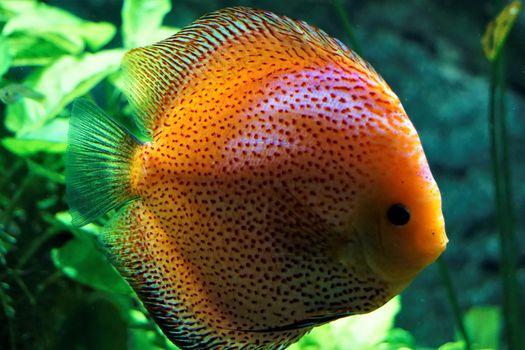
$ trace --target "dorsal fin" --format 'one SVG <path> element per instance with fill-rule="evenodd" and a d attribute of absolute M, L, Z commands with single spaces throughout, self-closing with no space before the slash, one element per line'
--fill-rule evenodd
<path fill-rule="evenodd" d="M 285 36 L 292 40 L 304 42 L 333 54 L 347 57 L 355 63 L 373 72 L 372 67 L 338 40 L 331 37 L 323 31 L 304 22 L 277 15 L 267 11 L 242 7 L 230 7 L 205 15 L 192 24 L 166 39 L 150 46 L 131 50 L 124 56 L 123 65 L 127 97 L 134 108 L 138 119 L 138 124 L 147 135 L 151 135 L 170 99 L 174 97 L 196 68 L 203 66 L 218 48 L 227 42 L 233 43 L 241 37 L 249 35 L 256 36 Z"/>

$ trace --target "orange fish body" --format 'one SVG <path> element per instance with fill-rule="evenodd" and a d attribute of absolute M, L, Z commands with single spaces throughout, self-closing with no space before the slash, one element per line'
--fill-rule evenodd
<path fill-rule="evenodd" d="M 401 291 L 417 273 L 439 256 L 447 244 L 439 191 L 433 179 L 416 132 L 394 93 L 370 66 L 336 40 L 307 24 L 259 10 L 231 8 L 209 14 L 165 41 L 129 52 L 123 62 L 130 102 L 136 107 L 141 127 L 151 140 L 142 144 L 96 107 L 82 100 L 74 106 L 67 159 L 68 195 L 74 222 L 81 225 L 126 202 L 105 229 L 104 240 L 113 259 L 167 336 L 182 349 L 281 349 L 294 342 L 313 327 L 344 316 L 369 312 L 379 307 Z"/>

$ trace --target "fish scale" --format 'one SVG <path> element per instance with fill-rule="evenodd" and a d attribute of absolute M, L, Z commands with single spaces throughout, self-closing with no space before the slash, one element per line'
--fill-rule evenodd
<path fill-rule="evenodd" d="M 133 287 L 155 321 L 175 344 L 184 349 L 285 349 L 313 327 L 342 317 L 374 311 L 407 286 L 417 273 L 439 256 L 446 244 L 440 194 L 430 172 L 417 134 L 395 94 L 369 65 L 335 39 L 309 25 L 264 11 L 245 8 L 229 8 L 207 15 L 163 42 L 127 52 L 122 65 L 129 100 L 136 111 L 139 127 L 150 139 L 142 144 L 97 107 L 85 101 L 74 103 L 66 165 L 68 199 L 75 225 L 84 224 L 111 209 L 120 208 L 105 229 L 102 239 L 113 262 Z"/>

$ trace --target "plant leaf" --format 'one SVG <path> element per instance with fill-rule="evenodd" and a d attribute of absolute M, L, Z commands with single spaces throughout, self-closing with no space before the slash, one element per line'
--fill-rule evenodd
<path fill-rule="evenodd" d="M 5 148 L 11 152 L 20 156 L 30 156 L 40 152 L 53 153 L 64 153 L 66 149 L 66 145 L 61 143 L 53 142 L 49 141 L 33 140 L 20 139 L 9 137 L 2 139 L 1 143 Z"/>
<path fill-rule="evenodd" d="M 8 70 L 11 65 L 11 56 L 9 52 L 8 45 L 6 38 L 2 36 L 0 36 L 0 77 L 2 77 Z"/>
<path fill-rule="evenodd" d="M 73 227 L 71 221 L 71 215 L 67 212 L 59 212 L 55 214 L 55 219 L 71 231 L 74 235 L 80 234 L 84 235 L 85 234 L 92 235 L 90 236 L 96 237 L 100 234 L 101 228 L 100 226 L 93 223 L 91 223 L 80 228 Z"/>
<path fill-rule="evenodd" d="M 400 311 L 400 298 L 396 297 L 382 307 L 368 314 L 352 316 L 337 320 L 322 326 L 314 328 L 310 333 L 306 335 L 294 345 L 290 346 L 289 350 L 299 350 L 303 349 L 316 350 L 344 350 L 349 349 L 372 350 L 387 337 L 389 331 L 393 326 L 395 315 Z"/>
<path fill-rule="evenodd" d="M 108 22 L 92 22 L 84 21 L 79 27 L 75 27 L 90 49 L 96 51 L 103 47 L 105 45 L 113 38 L 116 33 L 116 27 L 112 24 Z"/>
<path fill-rule="evenodd" d="M 500 308 L 496 306 L 481 306 L 472 308 L 465 314 L 465 325 L 473 343 L 476 348 L 485 349 L 496 349 L 498 345 L 498 341 L 502 325 L 502 317 Z"/>
<path fill-rule="evenodd" d="M 13 104 L 8 105 L 5 122 L 6 128 L 16 133 L 17 138 L 22 138 L 29 133 L 40 128 L 59 113 L 74 99 L 85 94 L 109 74 L 117 70 L 124 51 L 117 49 L 104 51 L 94 54 L 86 54 L 81 57 L 64 56 L 48 67 L 34 71 L 23 84 L 28 87 L 45 95 L 44 102 L 25 99 Z"/>
<path fill-rule="evenodd" d="M 150 33 L 150 34 L 147 40 L 147 44 L 155 43 L 170 37 L 176 33 L 180 30 L 180 28 L 167 26 L 162 26 L 155 31 Z"/>
<path fill-rule="evenodd" d="M 0 21 L 4 21 L 8 20 L 25 12 L 30 11 L 37 6 L 37 0 L 26 0 L 24 1 L 0 1 Z"/>
<path fill-rule="evenodd" d="M 98 248 L 96 243 L 94 237 L 87 235 L 76 235 L 75 237 L 60 248 L 56 248 L 51 251 L 52 260 L 57 268 L 70 278 L 78 282 L 106 292 L 115 293 L 127 294 L 131 292 L 130 288 Z"/>
<path fill-rule="evenodd" d="M 30 131 L 19 137 L 7 137 L 2 140 L 2 145 L 14 154 L 21 156 L 30 156 L 40 152 L 51 153 L 63 153 L 66 149 L 68 126 L 68 119 L 60 118 L 52 120 L 48 123 L 39 129 Z"/>
<path fill-rule="evenodd" d="M 45 178 L 52 182 L 63 184 L 65 183 L 65 178 L 64 174 L 60 173 L 57 172 L 49 169 L 36 162 L 29 160 L 31 159 L 26 159 L 27 164 L 30 171 L 35 174 L 37 175 Z"/>
<path fill-rule="evenodd" d="M 15 33 L 7 37 L 9 52 L 13 58 L 12 63 L 13 66 L 46 65 L 60 57 L 71 53 L 67 47 L 63 47 L 54 42 L 38 36 L 33 35 L 29 36 L 24 33 Z"/>
<path fill-rule="evenodd" d="M 9 20 L 3 28 L 3 34 L 9 36 L 18 34 L 28 37 L 36 37 L 43 41 L 51 43 L 58 49 L 73 54 L 83 52 L 86 42 L 90 48 L 95 50 L 100 48 L 112 39 L 116 32 L 115 26 L 110 23 L 104 22 L 99 23 L 86 21 L 68 12 L 58 8 L 39 3 L 39 4 L 23 12 Z M 29 56 L 30 59 L 32 54 L 30 50 L 18 50 L 14 55 L 17 60 L 23 60 L 29 58 L 19 55 L 23 53 Z"/>
<path fill-rule="evenodd" d="M 494 61 L 498 56 L 505 42 L 507 37 L 517 18 L 522 8 L 521 1 L 515 0 L 508 4 L 498 15 L 495 19 L 488 24 L 481 41 L 485 56 L 490 61 Z"/>
<path fill-rule="evenodd" d="M 60 335 L 57 339 L 56 344 L 50 348 L 57 349 L 73 349 L 120 350 L 124 350 L 128 349 L 128 334 L 127 323 L 121 316 L 121 311 L 112 298 L 102 295 L 92 295 L 79 300 L 68 309 L 62 316 L 63 321 L 60 325 Z"/>
<path fill-rule="evenodd" d="M 170 0 L 125 0 L 122 9 L 122 31 L 124 46 L 130 48 L 147 45 L 156 42 L 156 34 L 161 26 L 165 15 L 171 10 L 171 4 Z"/>
<path fill-rule="evenodd" d="M 455 342 L 449 342 L 444 344 L 437 349 L 439 350 L 465 350 L 466 348 L 464 341 L 459 341 Z M 487 350 L 491 350 L 489 349 L 484 349 Z"/>
<path fill-rule="evenodd" d="M 384 338 L 379 348 L 382 350 L 398 349 L 400 348 L 409 349 L 413 348 L 414 344 L 414 338 L 411 333 L 406 330 L 399 328 L 394 328 L 389 330 L 388 334 L 385 339 Z"/>
<path fill-rule="evenodd" d="M 129 341 L 132 349 L 149 350 L 178 350 L 179 348 L 169 341 L 161 331 L 153 330 L 149 329 L 135 328 L 131 328 L 129 335 Z"/>

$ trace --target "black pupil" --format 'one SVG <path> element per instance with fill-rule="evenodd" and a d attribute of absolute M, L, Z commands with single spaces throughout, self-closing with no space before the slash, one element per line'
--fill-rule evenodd
<path fill-rule="evenodd" d="M 408 223 L 410 219 L 410 213 L 408 208 L 401 204 L 394 204 L 388 209 L 387 213 L 387 217 L 388 219 L 392 224 L 400 226 Z"/>

